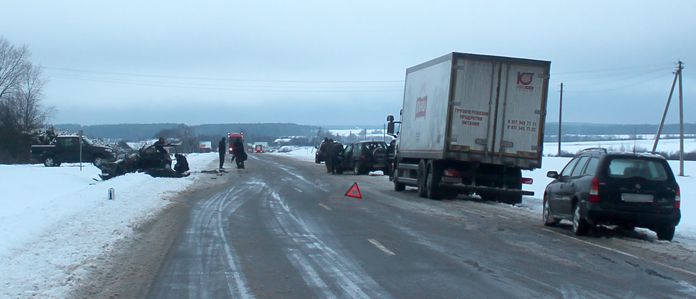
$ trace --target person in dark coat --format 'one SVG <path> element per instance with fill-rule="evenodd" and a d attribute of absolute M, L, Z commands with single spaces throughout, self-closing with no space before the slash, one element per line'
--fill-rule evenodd
<path fill-rule="evenodd" d="M 233 159 L 236 163 L 238 169 L 245 169 L 244 162 L 247 158 L 243 143 L 241 139 L 242 138 L 237 138 L 233 144 L 233 155 L 234 155 Z"/>
<path fill-rule="evenodd" d="M 332 173 L 335 174 L 340 174 L 341 172 L 340 166 L 341 167 L 339 158 L 344 149 L 343 145 L 339 142 L 337 142 L 332 145 L 330 152 L 331 152 L 331 161 Z"/>
<path fill-rule="evenodd" d="M 223 137 L 220 141 L 218 145 L 219 157 L 219 168 L 223 170 L 224 160 L 227 149 L 226 139 Z"/>
<path fill-rule="evenodd" d="M 331 147 L 332 149 L 334 143 L 332 139 L 328 139 L 330 140 L 324 145 L 325 149 L 322 149 L 322 153 L 327 171 L 327 173 L 331 173 L 333 169 L 331 161 Z"/>
<path fill-rule="evenodd" d="M 168 153 L 164 147 L 167 143 L 164 138 L 161 137 L 153 144 L 158 152 L 166 154 L 168 154 Z"/>

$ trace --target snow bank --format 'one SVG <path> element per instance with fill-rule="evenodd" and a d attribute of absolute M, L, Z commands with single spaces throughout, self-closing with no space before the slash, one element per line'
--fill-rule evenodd
<path fill-rule="evenodd" d="M 131 173 L 104 181 L 99 180 L 100 169 L 85 163 L 80 171 L 79 164 L 64 164 L 60 167 L 45 167 L 41 165 L 0 165 L 0 181 L 4 185 L 0 199 L 0 270 L 0 297 L 17 297 L 60 298 L 87 273 L 86 265 L 120 240 L 129 238 L 137 226 L 145 222 L 171 203 L 170 199 L 201 178 L 200 171 L 218 158 L 217 154 L 208 154 L 194 154 L 187 156 L 192 174 L 185 178 L 155 178 L 143 173 Z M 115 189 L 115 200 L 108 200 L 109 188 Z"/>

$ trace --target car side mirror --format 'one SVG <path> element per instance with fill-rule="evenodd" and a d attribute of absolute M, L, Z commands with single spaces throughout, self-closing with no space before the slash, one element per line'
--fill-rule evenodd
<path fill-rule="evenodd" d="M 557 171 L 548 171 L 546 176 L 550 178 L 557 179 L 559 178 L 559 173 L 558 175 Z"/>

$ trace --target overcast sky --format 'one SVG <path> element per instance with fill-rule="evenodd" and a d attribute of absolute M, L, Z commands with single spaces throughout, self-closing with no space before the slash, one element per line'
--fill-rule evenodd
<path fill-rule="evenodd" d="M 547 121 L 558 121 L 559 83 L 564 82 L 563 121 L 577 122 L 639 124 L 660 122 L 678 60 L 685 62 L 683 81 L 685 122 L 696 123 L 696 1 L 413 1 L 409 0 L 297 1 L 34 1 L 4 1 L 0 6 L 0 34 L 15 46 L 28 45 L 33 63 L 42 66 L 49 81 L 44 90 L 45 104 L 55 106 L 58 111 L 51 123 L 103 124 L 172 122 L 189 124 L 286 122 L 313 125 L 381 125 L 389 114 L 398 114 L 402 101 L 405 69 L 451 52 L 497 55 L 552 61 Z M 678 100 L 674 98 L 667 123 L 678 123 Z"/>

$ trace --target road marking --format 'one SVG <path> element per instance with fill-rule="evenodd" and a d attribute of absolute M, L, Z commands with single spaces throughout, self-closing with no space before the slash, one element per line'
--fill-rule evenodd
<path fill-rule="evenodd" d="M 500 215 L 496 215 L 499 217 L 504 219 L 508 219 L 509 221 L 510 218 Z"/>
<path fill-rule="evenodd" d="M 395 253 L 394 253 L 385 247 L 376 240 L 374 239 L 368 239 L 368 241 L 374 245 L 379 249 L 389 255 L 395 255 Z"/>
<path fill-rule="evenodd" d="M 329 207 L 321 203 L 319 203 L 319 205 L 329 211 L 333 210 Z"/>
<path fill-rule="evenodd" d="M 563 236 L 564 237 L 584 243 L 589 245 L 607 250 L 623 255 L 637 259 L 647 261 L 643 259 L 629 253 L 597 244 L 573 237 L 557 232 L 545 228 L 541 228 L 542 230 Z M 694 276 L 696 276 L 696 272 L 689 271 L 684 269 L 674 267 L 657 261 L 651 260 L 650 262 L 654 263 L 667 268 L 680 272 Z"/>
<path fill-rule="evenodd" d="M 301 193 L 303 193 L 303 191 L 297 188 L 293 188 L 296 190 Z"/>

